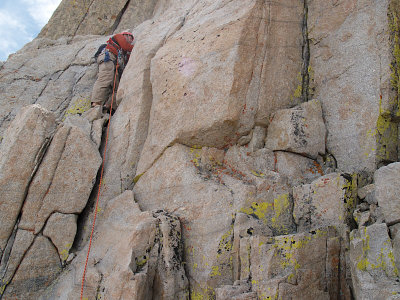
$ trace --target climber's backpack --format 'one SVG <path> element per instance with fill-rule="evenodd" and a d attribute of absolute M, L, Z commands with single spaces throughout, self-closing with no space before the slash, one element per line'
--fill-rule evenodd
<path fill-rule="evenodd" d="M 100 45 L 97 51 L 94 56 L 95 59 L 97 60 L 98 57 L 103 50 L 107 45 L 108 44 L 104 44 Z"/>

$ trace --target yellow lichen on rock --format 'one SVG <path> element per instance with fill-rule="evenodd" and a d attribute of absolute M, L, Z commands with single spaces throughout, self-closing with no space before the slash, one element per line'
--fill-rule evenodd
<path fill-rule="evenodd" d="M 80 115 L 84 113 L 85 111 L 89 110 L 91 106 L 90 99 L 78 99 L 68 108 L 64 116 L 64 119 L 70 115 L 75 115 L 79 114 Z"/>

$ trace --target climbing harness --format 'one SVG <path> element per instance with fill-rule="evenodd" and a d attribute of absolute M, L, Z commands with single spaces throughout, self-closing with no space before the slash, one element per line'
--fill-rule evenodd
<path fill-rule="evenodd" d="M 112 53 L 113 51 L 115 55 L 120 49 L 121 51 L 121 47 L 118 43 L 114 37 L 112 37 L 106 42 L 107 44 L 107 46 L 109 46 L 113 48 L 114 48 L 115 52 L 113 50 Z"/>
<path fill-rule="evenodd" d="M 113 103 L 115 94 L 116 78 L 118 71 L 118 64 L 117 62 L 114 78 L 112 97 L 111 102 L 109 116 L 109 121 L 107 126 L 105 144 L 103 154 L 103 159 L 102 166 L 100 174 L 100 179 L 95 208 L 95 210 L 92 227 L 89 242 L 88 250 L 82 277 L 81 290 L 80 300 L 83 300 L 83 295 L 85 278 L 88 261 L 90 253 L 93 236 L 95 223 L 97 215 L 98 210 L 98 206 L 100 195 L 100 194 L 102 183 L 104 168 L 106 156 L 107 145 L 108 141 L 110 124 L 111 123 L 112 111 Z"/>

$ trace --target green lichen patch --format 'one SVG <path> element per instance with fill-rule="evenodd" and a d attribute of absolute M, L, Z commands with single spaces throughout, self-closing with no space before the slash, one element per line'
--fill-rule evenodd
<path fill-rule="evenodd" d="M 389 27 L 390 33 L 390 44 L 392 55 L 392 62 L 390 66 L 391 70 L 391 85 L 394 92 L 394 99 L 390 99 L 391 103 L 396 105 L 394 115 L 400 116 L 400 101 L 399 97 L 400 91 L 400 38 L 400 22 L 399 18 L 400 12 L 400 5 L 398 0 L 392 0 L 389 5 L 388 18 Z"/>
<path fill-rule="evenodd" d="M 149 257 L 147 256 L 149 255 L 141 255 L 143 256 L 136 257 L 135 260 L 136 265 L 137 269 L 136 267 L 136 272 L 140 272 L 143 269 L 147 262 Z"/>
<path fill-rule="evenodd" d="M 210 278 L 220 276 L 227 277 L 231 277 L 233 273 L 233 252 L 232 254 L 234 235 L 234 227 L 235 217 L 233 214 L 232 218 L 232 222 L 230 227 L 228 231 L 222 235 L 219 242 L 217 250 L 216 259 L 212 266 L 211 265 Z"/>
<path fill-rule="evenodd" d="M 344 177 L 345 182 L 343 186 L 344 194 L 344 202 L 346 210 L 347 215 L 350 219 L 353 214 L 353 212 L 357 204 L 357 184 L 358 176 L 355 172 L 354 174 L 346 176 L 341 175 Z"/>
<path fill-rule="evenodd" d="M 392 56 L 392 60 L 390 65 L 391 73 L 390 79 L 391 91 L 389 94 L 388 105 L 382 106 L 382 95 L 380 95 L 379 104 L 379 115 L 376 126 L 376 142 L 377 146 L 376 153 L 377 162 L 378 166 L 383 163 L 384 164 L 398 160 L 398 123 L 400 120 L 400 40 L 400 22 L 399 18 L 400 12 L 400 4 L 399 0 L 391 0 L 388 11 L 389 36 L 389 40 Z"/>
<path fill-rule="evenodd" d="M 201 290 L 191 288 L 190 299 L 193 300 L 214 300 L 215 298 L 215 290 L 211 287 L 208 286 L 204 288 L 199 289 Z"/>
<path fill-rule="evenodd" d="M 291 101 L 300 102 L 297 100 L 306 101 L 307 101 L 312 98 L 314 91 L 313 82 L 314 84 L 314 71 L 311 66 L 308 66 L 305 70 L 303 75 L 300 71 L 297 75 L 297 82 L 298 82 L 297 86 L 294 91 L 290 97 Z"/>
<path fill-rule="evenodd" d="M 60 252 L 60 256 L 63 263 L 68 259 L 69 255 L 69 249 L 73 246 L 71 245 L 73 244 L 69 243 L 65 245 L 63 250 Z"/>
<path fill-rule="evenodd" d="M 91 104 L 90 99 L 83 98 L 75 101 L 69 107 L 66 112 L 64 116 L 64 119 L 70 115 L 80 115 L 91 108 Z"/>
<path fill-rule="evenodd" d="M 277 195 L 272 201 L 251 202 L 253 203 L 248 207 L 244 207 L 239 211 L 262 221 L 266 225 L 270 227 L 277 235 L 287 234 L 292 231 L 292 213 L 293 207 L 291 199 L 289 193 Z"/>
<path fill-rule="evenodd" d="M 367 228 L 363 228 L 361 232 L 362 252 L 357 261 L 357 269 L 361 271 L 367 271 L 380 270 L 384 271 L 387 276 L 390 277 L 394 275 L 398 277 L 399 276 L 399 272 L 395 264 L 394 254 L 393 253 L 390 239 L 389 238 L 384 242 L 380 246 L 379 252 L 372 256 L 370 254 L 371 249 L 370 244 L 370 236 L 368 232 Z M 375 256 L 375 258 L 373 259 L 370 258 Z"/>
<path fill-rule="evenodd" d="M 136 184 L 144 173 L 143 173 L 141 174 L 140 174 L 135 177 L 134 176 L 133 182 Z"/>
<path fill-rule="evenodd" d="M 379 115 L 377 122 L 376 136 L 377 148 L 376 150 L 377 162 L 384 162 L 384 163 L 396 161 L 397 159 L 397 153 L 398 131 L 398 124 L 394 122 L 391 117 L 383 113 Z"/>

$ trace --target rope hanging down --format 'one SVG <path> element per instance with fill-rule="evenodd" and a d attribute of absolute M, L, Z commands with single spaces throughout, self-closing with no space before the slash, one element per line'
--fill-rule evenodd
<path fill-rule="evenodd" d="M 107 127 L 106 135 L 105 144 L 103 155 L 103 159 L 102 166 L 100 174 L 100 179 L 98 191 L 97 196 L 93 221 L 90 237 L 89 241 L 89 245 L 86 259 L 82 278 L 80 300 L 83 300 L 83 295 L 85 278 L 88 261 L 90 253 L 93 235 L 98 208 L 99 198 L 100 198 L 100 194 L 102 183 L 104 168 L 108 140 L 109 134 L 109 130 L 111 121 L 113 104 L 115 94 L 116 76 L 117 78 L 118 68 L 118 63 L 116 63 L 116 67 L 114 79 L 112 96 L 109 114 L 109 121 Z"/>

